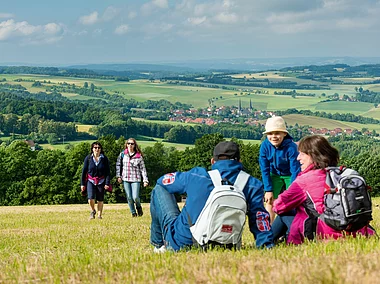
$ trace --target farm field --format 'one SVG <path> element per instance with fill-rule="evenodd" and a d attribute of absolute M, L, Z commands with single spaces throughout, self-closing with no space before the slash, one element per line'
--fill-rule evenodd
<path fill-rule="evenodd" d="M 363 128 L 367 128 L 372 131 L 373 130 L 379 133 L 380 129 L 380 125 L 376 124 L 362 124 L 351 122 L 345 122 L 329 119 L 318 117 L 309 116 L 305 116 L 297 114 L 287 115 L 283 116 L 283 117 L 288 125 L 295 125 L 296 123 L 299 125 L 309 125 L 316 128 L 325 128 L 332 129 L 336 128 L 349 129 L 356 129 L 360 130 Z"/>
<path fill-rule="evenodd" d="M 362 238 L 325 242 L 312 242 L 299 246 L 287 246 L 282 244 L 270 250 L 258 250 L 253 247 L 254 239 L 246 224 L 243 236 L 243 248 L 239 251 L 229 251 L 213 250 L 203 253 L 196 249 L 175 253 L 153 254 L 153 249 L 149 242 L 150 230 L 149 204 L 143 204 L 144 215 L 140 218 L 131 218 L 127 204 L 105 204 L 103 220 L 89 220 L 89 207 L 83 200 L 83 204 L 73 205 L 29 206 L 0 207 L 0 283 L 153 283 L 359 283 L 372 283 L 380 277 L 380 248 L 378 238 Z M 380 220 L 379 198 L 374 198 L 374 217 L 373 226 L 379 230 Z"/>
<path fill-rule="evenodd" d="M 45 91 L 44 87 L 31 87 L 32 82 L 14 82 L 13 80 L 20 78 L 27 80 L 45 80 L 55 84 L 66 82 L 67 83 L 83 86 L 84 82 L 92 83 L 99 87 L 103 88 L 111 94 L 117 93 L 127 98 L 133 98 L 139 101 L 143 101 L 149 99 L 155 100 L 164 99 L 174 102 L 178 101 L 184 103 L 192 104 L 195 107 L 208 107 L 208 99 L 213 99 L 216 106 L 226 105 L 233 106 L 237 106 L 240 100 L 243 107 L 248 107 L 251 100 L 254 108 L 261 110 L 285 110 L 289 108 L 306 109 L 324 111 L 334 113 L 343 111 L 352 113 L 357 115 L 361 114 L 365 116 L 379 115 L 375 112 L 372 112 L 373 105 L 366 103 L 356 103 L 334 102 L 320 103 L 324 98 L 321 94 L 331 95 L 335 93 L 353 95 L 354 93 L 354 85 L 331 85 L 331 90 L 299 90 L 296 92 L 311 93 L 315 93 L 317 97 L 305 97 L 299 96 L 295 98 L 288 96 L 282 96 L 274 95 L 274 91 L 293 91 L 289 89 L 251 88 L 250 95 L 246 92 L 199 87 L 172 85 L 156 81 L 152 82 L 145 80 L 136 80 L 129 82 L 117 82 L 110 80 L 101 80 L 46 76 L 30 75 L 1 75 L 0 78 L 6 78 L 8 83 L 22 85 L 32 92 Z M 77 100 L 86 100 L 92 98 L 70 93 L 63 93 L 67 98 Z M 282 77 L 277 74 L 269 74 L 269 78 L 276 77 L 300 83 L 308 83 L 306 82 L 297 82 L 302 79 L 292 77 Z M 363 85 L 363 88 L 380 89 L 377 85 Z M 255 90 L 260 90 L 268 92 L 268 94 L 254 94 Z M 234 87 L 239 89 L 239 85 Z"/>

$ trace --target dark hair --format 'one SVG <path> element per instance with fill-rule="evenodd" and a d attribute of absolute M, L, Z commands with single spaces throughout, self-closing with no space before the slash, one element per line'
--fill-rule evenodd
<path fill-rule="evenodd" d="M 339 154 L 338 150 L 329 143 L 327 139 L 320 135 L 313 135 L 302 138 L 299 143 L 298 150 L 310 156 L 314 163 L 314 168 L 319 169 L 323 169 L 329 166 L 337 166 L 339 161 Z"/>
<path fill-rule="evenodd" d="M 99 153 L 104 154 L 103 148 L 100 142 L 98 141 L 96 141 L 91 144 L 91 148 L 90 150 L 92 155 L 93 151 L 92 151 L 94 147 L 95 146 L 99 146 L 101 148 L 101 152 Z"/>
<path fill-rule="evenodd" d="M 133 138 L 129 138 L 125 141 L 124 148 L 127 149 L 129 139 L 130 141 L 131 139 L 134 143 L 134 148 L 136 152 L 141 154 L 142 156 L 142 152 L 138 145 L 136 140 Z"/>

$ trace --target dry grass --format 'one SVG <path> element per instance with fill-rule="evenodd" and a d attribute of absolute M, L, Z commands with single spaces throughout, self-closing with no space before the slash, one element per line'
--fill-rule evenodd
<path fill-rule="evenodd" d="M 253 238 L 246 227 L 243 238 L 244 248 L 239 252 L 217 250 L 204 253 L 197 250 L 175 253 L 153 254 L 149 241 L 149 229 L 150 223 L 149 204 L 143 204 L 145 215 L 141 218 L 131 218 L 127 204 L 105 204 L 104 220 L 88 220 L 89 210 L 87 203 L 82 205 L 48 206 L 0 207 L 0 283 L 142 283 L 322 283 L 372 283 L 380 277 L 380 255 L 379 242 L 377 238 L 366 239 L 362 238 L 323 243 L 309 243 L 299 247 L 281 245 L 271 250 L 257 250 L 252 248 Z M 380 210 L 375 206 L 374 224 L 377 228 L 380 221 Z M 378 197 L 374 203 L 380 203 Z"/>

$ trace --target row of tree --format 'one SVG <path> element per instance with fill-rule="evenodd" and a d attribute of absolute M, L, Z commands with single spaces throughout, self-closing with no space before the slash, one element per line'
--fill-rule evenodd
<path fill-rule="evenodd" d="M 81 143 L 64 151 L 54 150 L 47 150 L 31 151 L 24 141 L 18 140 L 7 146 L 3 143 L 0 147 L 0 198 L 0 206 L 9 205 L 56 204 L 84 203 L 85 199 L 80 195 L 80 178 L 84 159 L 90 152 L 90 143 Z M 212 134 L 203 136 L 195 142 L 195 147 L 179 151 L 172 147 L 166 147 L 161 143 L 156 143 L 151 147 L 144 148 L 144 158 L 150 182 L 150 187 L 142 189 L 142 202 L 149 202 L 150 193 L 157 179 L 165 173 L 177 171 L 186 171 L 196 166 L 200 166 L 210 169 L 210 160 L 214 146 L 225 138 L 220 134 Z M 380 195 L 380 168 L 376 165 L 380 164 L 380 146 L 377 141 L 368 139 L 354 140 L 346 140 L 342 138 L 332 143 L 341 151 L 341 164 L 354 168 L 365 177 L 366 181 L 373 188 L 372 195 Z M 117 184 L 115 176 L 115 165 L 117 157 L 123 148 L 124 137 L 117 139 L 113 136 L 107 136 L 100 140 L 107 156 L 111 163 L 111 179 L 114 186 L 114 192 L 106 195 L 106 202 L 126 202 L 126 197 L 121 185 Z M 259 145 L 249 144 L 244 144 L 240 141 L 233 139 L 239 143 L 241 150 L 241 157 L 245 171 L 260 179 L 261 175 L 258 163 Z"/>

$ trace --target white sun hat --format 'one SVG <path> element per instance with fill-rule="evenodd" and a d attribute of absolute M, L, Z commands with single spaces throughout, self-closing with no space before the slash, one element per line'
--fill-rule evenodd
<path fill-rule="evenodd" d="M 283 132 L 288 133 L 288 131 L 286 129 L 286 127 L 285 122 L 283 118 L 279 116 L 274 116 L 267 119 L 265 127 L 265 132 L 262 133 L 265 134 L 266 134 L 270 132 Z"/>

